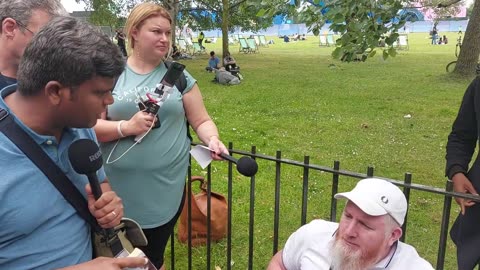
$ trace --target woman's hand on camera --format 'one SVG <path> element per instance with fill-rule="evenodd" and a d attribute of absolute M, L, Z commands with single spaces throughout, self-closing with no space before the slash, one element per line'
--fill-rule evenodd
<path fill-rule="evenodd" d="M 129 120 L 125 122 L 122 126 L 122 131 L 125 136 L 130 136 L 134 135 L 134 136 L 142 134 L 148 131 L 154 123 L 155 120 L 156 122 L 156 116 L 149 113 L 143 111 L 139 111 Z"/>

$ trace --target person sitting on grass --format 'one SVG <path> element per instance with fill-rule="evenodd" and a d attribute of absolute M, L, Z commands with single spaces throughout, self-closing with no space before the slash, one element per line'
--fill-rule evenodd
<path fill-rule="evenodd" d="M 431 264 L 419 256 L 414 247 L 399 241 L 402 234 L 402 228 L 407 210 L 407 201 L 402 191 L 395 185 L 387 181 L 374 178 L 367 178 L 358 182 L 354 189 L 349 192 L 335 194 L 335 199 L 346 199 L 347 201 L 339 223 L 335 223 L 323 220 L 315 220 L 303 226 L 291 235 L 287 241 L 284 248 L 274 255 L 266 270 L 294 270 L 298 269 L 345 270 L 370 270 L 377 269 L 400 270 L 410 269 L 421 270 L 433 270 Z"/>
<path fill-rule="evenodd" d="M 208 66 L 206 68 L 207 71 L 211 72 L 219 68 L 219 63 L 220 61 L 218 57 L 216 56 L 214 51 L 211 51 L 210 53 L 210 57 L 208 61 Z"/>
<path fill-rule="evenodd" d="M 215 70 L 215 81 L 221 84 L 226 85 L 233 85 L 240 84 L 240 82 L 241 82 L 239 78 L 228 71 L 223 67 L 219 67 L 221 68 Z"/>
<path fill-rule="evenodd" d="M 172 53 L 171 57 L 175 60 L 177 60 L 181 58 L 181 56 L 182 56 L 180 51 L 179 51 L 177 46 L 176 45 L 172 45 Z"/>
<path fill-rule="evenodd" d="M 224 58 L 224 66 L 227 71 L 231 71 L 233 70 L 237 71 L 239 70 L 239 66 L 236 65 L 236 60 L 231 55 L 229 51 L 227 51 Z"/>

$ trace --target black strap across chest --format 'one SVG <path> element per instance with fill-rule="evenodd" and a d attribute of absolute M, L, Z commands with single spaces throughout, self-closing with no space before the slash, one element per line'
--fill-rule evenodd
<path fill-rule="evenodd" d="M 0 132 L 4 133 L 31 161 L 35 164 L 57 189 L 63 196 L 76 210 L 80 216 L 90 224 L 93 229 L 99 231 L 100 227 L 95 219 L 91 214 L 88 208 L 87 201 L 80 192 L 65 174 L 52 160 L 34 140 L 17 124 L 12 116 L 4 109 L 0 108 Z"/>

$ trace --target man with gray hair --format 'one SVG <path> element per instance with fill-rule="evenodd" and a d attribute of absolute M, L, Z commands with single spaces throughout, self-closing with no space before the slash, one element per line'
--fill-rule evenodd
<path fill-rule="evenodd" d="M 284 269 L 293 270 L 370 270 L 377 269 L 400 270 L 410 269 L 421 270 L 433 270 L 432 265 L 419 256 L 414 247 L 398 241 L 402 234 L 402 227 L 407 210 L 407 202 L 401 190 L 393 184 L 384 180 L 373 178 L 369 178 L 359 181 L 353 191 L 335 194 L 335 199 L 348 199 L 339 224 L 322 220 L 315 220 L 303 226 L 290 236 L 283 250 L 279 251 L 272 259 L 267 269 L 272 270 Z"/>
<path fill-rule="evenodd" d="M 75 172 L 68 158 L 68 150 L 71 144 L 80 139 L 97 140 L 92 128 L 103 111 L 113 102 L 112 91 L 116 80 L 124 69 L 124 60 L 118 48 L 107 36 L 91 25 L 71 17 L 60 16 L 53 19 L 38 32 L 27 46 L 19 65 L 18 85 L 10 85 L 0 91 L 0 126 L 12 120 L 32 138 L 32 144 L 37 144 L 62 171 L 85 198 L 90 212 L 102 228 L 111 228 L 119 224 L 123 214 L 123 206 L 120 198 L 112 191 L 102 167 L 97 174 L 103 193 L 98 200 L 94 199 L 87 177 Z M 92 260 L 91 230 L 88 222 L 82 218 L 37 166 L 2 132 L 0 136 L 0 162 L 3 166 L 0 188 L 0 269 L 18 270 L 31 269 L 108 269 L 120 270 L 126 267 L 140 267 L 146 264 L 145 258 L 97 258 Z"/>
<path fill-rule="evenodd" d="M 50 20 L 54 17 L 60 15 L 68 15 L 59 0 L 0 0 L 0 57 L 0 90 L 8 85 L 16 83 L 17 72 L 20 59 L 26 46 L 36 32 Z"/>

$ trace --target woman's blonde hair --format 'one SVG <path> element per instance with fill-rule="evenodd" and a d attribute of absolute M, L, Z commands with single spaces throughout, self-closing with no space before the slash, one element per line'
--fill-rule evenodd
<path fill-rule="evenodd" d="M 125 29 L 128 40 L 128 50 L 130 54 L 135 45 L 133 39 L 132 34 L 135 29 L 140 29 L 144 22 L 146 20 L 152 17 L 160 16 L 168 20 L 171 25 L 172 21 L 171 17 L 168 11 L 164 8 L 157 4 L 150 2 L 146 2 L 137 5 L 133 8 L 128 17 L 126 22 Z M 169 38 L 171 42 L 171 35 Z"/>

